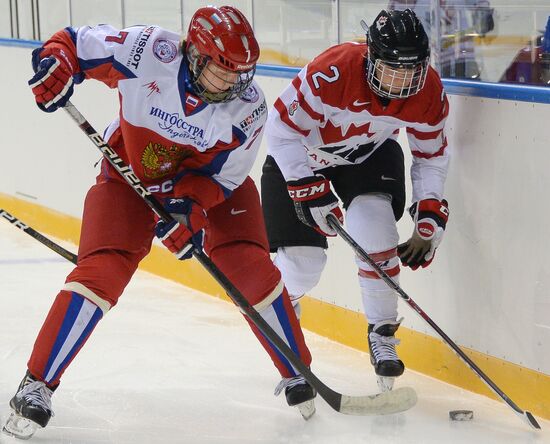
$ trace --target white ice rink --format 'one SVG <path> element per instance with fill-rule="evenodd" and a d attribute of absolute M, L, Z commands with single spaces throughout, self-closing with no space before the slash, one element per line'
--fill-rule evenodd
<path fill-rule="evenodd" d="M 287 406 L 283 395 L 276 399 L 272 393 L 279 380 L 277 373 L 239 313 L 232 305 L 139 271 L 116 307 L 106 316 L 68 370 L 52 400 L 55 414 L 46 430 L 38 430 L 31 443 L 185 443 L 234 444 L 259 443 L 371 444 L 478 443 L 550 443 L 550 421 L 539 420 L 543 431 L 533 431 L 505 405 L 409 371 L 397 383 L 417 389 L 419 402 L 413 409 L 403 414 L 373 417 L 349 417 L 336 413 L 318 396 L 316 415 L 306 423 L 296 410 Z M 27 235 L 2 220 L 0 224 L 0 414 L 3 423 L 9 411 L 8 404 L 24 373 L 33 342 L 52 301 L 72 265 Z M 368 356 L 307 332 L 306 337 L 314 358 L 312 369 L 328 386 L 347 394 L 374 393 L 377 389 Z M 470 422 L 449 422 L 448 410 L 474 409 L 474 420 Z M 22 442 L 1 434 L 0 443 Z"/>

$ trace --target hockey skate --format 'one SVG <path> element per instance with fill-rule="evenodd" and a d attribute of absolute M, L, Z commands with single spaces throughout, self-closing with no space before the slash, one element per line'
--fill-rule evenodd
<path fill-rule="evenodd" d="M 380 322 L 376 324 L 369 324 L 368 331 L 368 341 L 370 353 L 370 359 L 375 371 L 379 388 L 383 392 L 392 390 L 395 380 L 395 378 L 403 374 L 405 368 L 403 362 L 398 358 L 395 347 L 400 341 L 394 336 L 402 320 L 397 321 L 388 320 Z"/>
<path fill-rule="evenodd" d="M 44 428 L 48 423 L 53 414 L 51 407 L 51 399 L 54 389 L 49 388 L 44 382 L 37 380 L 27 370 L 27 372 L 21 383 L 15 396 L 10 401 L 11 413 L 2 430 L 7 434 L 20 439 L 30 439 L 39 427 Z"/>
<path fill-rule="evenodd" d="M 285 388 L 285 394 L 288 405 L 297 407 L 304 419 L 307 420 L 311 418 L 316 411 L 314 401 L 314 397 L 316 396 L 316 392 L 312 386 L 305 380 L 303 376 L 299 375 L 291 378 L 283 378 L 276 388 L 275 391 L 275 396 L 279 395 Z"/>

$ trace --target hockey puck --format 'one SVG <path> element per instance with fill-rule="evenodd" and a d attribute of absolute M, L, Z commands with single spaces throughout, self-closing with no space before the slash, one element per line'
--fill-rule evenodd
<path fill-rule="evenodd" d="M 454 411 L 449 411 L 449 416 L 450 420 L 457 421 L 469 421 L 473 419 L 473 411 L 469 410 L 452 410 Z"/>

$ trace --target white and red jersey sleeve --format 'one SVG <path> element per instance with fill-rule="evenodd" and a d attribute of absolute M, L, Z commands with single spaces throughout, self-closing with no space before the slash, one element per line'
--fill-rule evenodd
<path fill-rule="evenodd" d="M 324 115 L 323 103 L 312 94 L 306 80 L 307 66 L 299 72 L 292 82 L 275 101 L 274 106 L 268 116 L 268 122 L 266 126 L 266 137 L 268 148 L 268 153 L 274 157 L 286 180 L 294 180 L 313 175 L 313 169 L 309 166 L 307 153 L 305 148 L 312 132 L 321 125 Z"/>
<path fill-rule="evenodd" d="M 411 174 L 413 195 L 411 200 L 415 202 L 422 199 L 433 198 L 441 200 L 444 192 L 444 185 L 447 175 L 450 156 L 445 130 L 445 123 L 449 110 L 449 104 L 438 74 L 430 67 L 425 85 L 418 99 L 422 100 L 421 114 L 413 121 L 407 124 L 406 132 L 412 156 Z"/>
<path fill-rule="evenodd" d="M 84 77 L 98 80 L 113 88 L 117 88 L 119 80 L 130 79 L 138 77 L 138 70 L 146 45 L 154 33 L 156 38 L 161 34 L 166 34 L 166 38 L 174 38 L 175 34 L 154 26 L 136 26 L 120 30 L 109 25 L 98 25 L 94 27 L 85 26 L 78 28 L 68 27 L 55 33 L 44 45 L 44 51 L 40 54 L 41 58 L 62 50 L 70 61 L 77 81 Z"/>

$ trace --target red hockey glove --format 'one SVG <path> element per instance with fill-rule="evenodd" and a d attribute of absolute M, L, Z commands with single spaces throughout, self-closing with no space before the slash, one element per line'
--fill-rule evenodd
<path fill-rule="evenodd" d="M 343 215 L 339 205 L 338 200 L 331 190 L 329 181 L 320 175 L 316 175 L 302 178 L 301 179 L 287 182 L 287 186 L 289 194 L 293 201 L 297 215 L 301 222 L 312 227 L 324 236 L 336 236 L 337 234 L 330 226 L 327 222 L 327 216 L 331 213 L 335 215 L 342 224 L 343 222 Z"/>
<path fill-rule="evenodd" d="M 33 51 L 33 56 L 32 61 L 35 74 L 28 82 L 31 88 L 38 106 L 42 111 L 48 112 L 52 112 L 66 105 L 73 92 L 73 74 L 70 62 L 64 55 L 63 50 L 56 54 L 40 59 L 39 56 L 43 48 L 38 48 Z"/>
<path fill-rule="evenodd" d="M 410 208 L 409 212 L 415 223 L 415 229 L 410 239 L 397 247 L 398 254 L 404 266 L 409 266 L 413 271 L 420 267 L 425 268 L 432 262 L 437 248 L 441 242 L 449 215 L 448 202 L 445 200 L 440 201 L 436 199 L 425 199 L 414 203 Z"/>
<path fill-rule="evenodd" d="M 165 200 L 165 208 L 175 219 L 172 223 L 167 223 L 161 220 L 158 221 L 155 229 L 156 235 L 170 251 L 174 253 L 179 260 L 191 259 L 194 248 L 195 249 L 201 250 L 203 241 L 203 230 L 207 225 L 207 220 L 205 211 L 197 204 L 192 200 L 184 198 L 169 198 Z"/>

